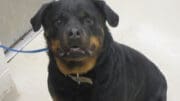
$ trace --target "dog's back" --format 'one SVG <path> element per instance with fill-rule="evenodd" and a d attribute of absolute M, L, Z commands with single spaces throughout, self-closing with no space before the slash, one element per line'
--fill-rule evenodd
<path fill-rule="evenodd" d="M 115 42 L 111 47 L 108 61 L 111 62 L 111 67 L 113 67 L 114 68 L 111 74 L 113 74 L 112 75 L 110 79 L 114 81 L 110 81 L 113 89 L 118 91 L 113 95 L 123 94 L 121 96 L 117 96 L 116 100 L 114 95 L 114 97 L 112 96 L 113 101 L 121 101 L 117 99 L 122 99 L 122 101 L 162 101 L 166 101 L 166 97 L 167 87 L 166 81 L 163 75 L 157 67 L 149 60 L 143 55 L 137 51 L 124 45 L 120 44 L 119 44 Z M 110 98 L 109 100 L 106 101 L 110 101 Z"/>

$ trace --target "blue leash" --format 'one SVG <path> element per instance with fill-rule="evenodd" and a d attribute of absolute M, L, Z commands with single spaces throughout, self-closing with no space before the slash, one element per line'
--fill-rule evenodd
<path fill-rule="evenodd" d="M 2 48 L 9 51 L 20 53 L 34 53 L 47 52 L 48 50 L 49 49 L 45 48 L 34 50 L 28 50 L 22 51 L 24 50 L 18 50 L 4 46 L 5 45 L 0 45 L 0 48 Z"/>

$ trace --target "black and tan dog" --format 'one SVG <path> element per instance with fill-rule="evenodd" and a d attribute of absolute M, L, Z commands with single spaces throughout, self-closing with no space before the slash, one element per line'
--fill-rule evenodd
<path fill-rule="evenodd" d="M 138 52 L 124 45 L 118 43 L 113 40 L 111 35 L 106 25 L 106 20 L 110 26 L 114 27 L 118 25 L 119 16 L 102 0 L 60 0 L 44 4 L 41 8 L 31 20 L 34 31 L 38 31 L 42 25 L 44 29 L 45 33 L 44 34 L 47 41 L 47 45 L 49 49 L 48 55 L 50 60 L 49 67 L 49 74 L 48 81 L 49 91 L 54 101 L 166 101 L 166 94 L 167 88 L 166 81 L 164 77 L 155 65 L 144 56 Z"/>

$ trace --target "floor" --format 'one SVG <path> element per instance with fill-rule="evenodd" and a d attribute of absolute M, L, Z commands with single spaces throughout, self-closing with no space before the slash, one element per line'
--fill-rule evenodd
<path fill-rule="evenodd" d="M 8 64 L 10 68 L 12 76 L 17 87 L 18 96 L 14 97 L 13 100 L 12 99 L 8 99 L 8 101 L 52 101 L 48 93 L 47 84 L 47 71 L 48 59 L 46 53 L 42 52 L 44 53 L 32 54 L 19 54 L 12 60 Z M 40 34 L 29 44 L 23 49 L 25 50 L 29 50 L 43 48 L 45 47 L 45 42 L 43 37 L 42 34 Z"/>
<path fill-rule="evenodd" d="M 112 7 L 120 16 L 120 25 L 116 28 L 110 28 L 113 36 L 116 41 L 123 43 L 136 49 L 143 53 L 155 63 L 165 75 L 168 82 L 168 101 L 180 101 L 180 85 L 180 75 L 179 71 L 180 61 L 179 63 L 180 57 L 180 33 L 179 29 L 180 23 L 180 14 L 175 12 L 180 9 L 180 7 L 176 4 L 179 4 L 180 2 L 176 0 L 172 0 L 171 2 L 159 0 L 158 1 L 154 0 L 149 1 L 139 0 L 134 1 L 130 0 L 119 0 L 121 1 L 113 0 L 108 0 L 108 2 Z M 12 76 L 14 80 L 17 87 L 17 91 L 19 92 L 19 96 L 15 99 L 10 101 L 51 101 L 50 97 L 48 93 L 46 80 L 47 78 L 47 69 L 48 59 L 46 53 L 39 53 L 37 54 L 18 54 L 9 64 L 10 69 L 11 67 Z M 38 35 L 26 48 L 25 46 L 25 50 L 31 49 L 35 49 L 45 47 L 45 42 L 43 38 L 42 34 Z M 160 3 L 163 2 L 163 4 Z"/>

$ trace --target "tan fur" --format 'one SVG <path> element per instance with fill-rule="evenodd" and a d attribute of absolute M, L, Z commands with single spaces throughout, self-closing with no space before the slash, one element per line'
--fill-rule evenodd
<path fill-rule="evenodd" d="M 80 74 L 84 74 L 91 70 L 91 68 L 92 70 L 96 63 L 96 57 L 90 57 L 82 61 L 83 65 L 80 67 L 75 67 L 72 69 L 68 68 L 66 64 L 63 63 L 60 59 L 56 58 L 56 62 L 60 71 L 64 74 L 66 75 L 71 74 L 78 74 L 76 73 Z"/>
<path fill-rule="evenodd" d="M 90 71 L 91 70 L 92 70 L 96 63 L 97 58 L 96 54 L 95 56 L 86 57 L 74 59 L 75 58 L 70 59 L 72 58 L 66 58 L 62 60 L 65 60 L 67 62 L 71 61 L 75 61 L 82 62 L 83 65 L 80 67 L 74 67 L 73 69 L 67 66 L 68 65 L 64 63 L 61 59 L 57 58 L 55 58 L 57 64 L 59 69 L 62 73 L 66 75 L 71 74 L 75 74 L 79 73 L 80 74 L 84 74 Z M 91 36 L 90 41 L 90 46 L 95 46 L 95 48 L 94 52 L 97 52 L 100 47 L 101 47 L 100 42 L 100 41 L 97 37 L 93 36 Z M 56 53 L 58 48 L 60 48 L 60 41 L 56 40 L 51 40 L 51 48 L 54 53 Z"/>
<path fill-rule="evenodd" d="M 77 59 L 71 58 L 65 58 L 63 59 L 67 62 L 75 61 L 79 62 L 84 60 L 88 58 L 89 57 L 83 57 L 79 58 L 75 58 Z"/>
<path fill-rule="evenodd" d="M 53 39 L 55 40 L 51 40 L 51 48 L 54 53 L 56 53 L 58 48 L 60 48 L 60 42 L 61 41 L 57 40 Z"/>
<path fill-rule="evenodd" d="M 52 97 L 53 101 L 59 101 L 57 97 L 53 97 L 53 99 Z"/>
<path fill-rule="evenodd" d="M 93 46 L 94 45 L 97 51 L 100 47 L 100 39 L 96 38 L 98 37 L 92 36 L 90 39 L 90 46 Z"/>

